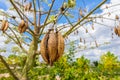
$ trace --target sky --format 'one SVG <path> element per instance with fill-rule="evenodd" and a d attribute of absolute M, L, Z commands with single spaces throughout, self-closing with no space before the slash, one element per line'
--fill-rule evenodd
<path fill-rule="evenodd" d="M 111 51 L 112 52 L 120 58 L 120 52 L 119 54 L 120 46 L 120 38 L 118 37 L 114 34 L 114 38 L 112 40 L 111 36 L 111 32 L 112 34 L 113 30 L 110 30 L 114 28 L 115 22 L 115 21 L 104 19 L 102 23 L 102 20 L 98 18 L 96 21 L 101 23 L 107 25 L 107 27 L 103 25 L 100 25 L 95 23 L 94 26 L 95 30 L 92 30 L 90 24 L 87 24 L 83 26 L 85 28 L 80 28 L 78 29 L 79 33 L 78 35 L 72 34 L 70 35 L 68 41 L 67 39 L 66 44 L 70 41 L 75 41 L 76 39 L 76 43 L 75 45 L 76 47 L 80 46 L 87 46 L 87 49 L 83 50 L 79 49 L 80 48 L 76 49 L 76 55 L 75 57 L 77 58 L 83 55 L 87 58 L 91 60 L 99 60 L 101 55 L 107 52 L 107 51 Z M 92 16 L 97 16 L 110 12 L 115 12 L 110 15 L 111 16 L 105 15 L 103 16 L 106 18 L 114 19 L 116 14 L 120 15 L 120 11 L 115 11 L 119 9 L 120 6 L 119 5 L 117 6 L 111 7 L 108 9 L 103 9 L 107 6 L 105 5 L 110 6 L 115 4 L 119 4 L 118 2 L 120 1 L 118 0 L 108 0 L 106 3 L 97 10 L 96 10 Z M 76 21 L 78 14 L 77 9 L 82 8 L 86 8 L 88 12 L 90 11 L 102 1 L 104 0 L 76 0 L 77 3 L 76 4 L 75 10 L 72 10 L 71 8 L 70 12 L 74 15 L 74 18 L 70 20 L 72 21 Z M 16 13 L 9 10 L 8 9 L 11 5 L 5 0 L 0 0 L 0 10 L 3 10 L 10 13 L 11 14 L 17 15 Z M 15 44 L 13 42 L 9 44 L 4 44 L 4 40 L 8 39 L 4 36 L 0 36 L 0 40 L 1 44 L 0 43 L 0 48 L 4 48 L 6 47 L 8 51 L 7 54 L 8 56 L 10 52 L 9 52 L 11 48 L 9 47 L 12 45 L 14 46 Z M 56 0 L 55 4 L 53 8 L 54 9 L 56 10 L 62 2 L 64 0 Z M 79 42 L 79 38 L 81 37 L 87 40 L 85 45 L 83 43 Z M 104 45 L 102 45 L 97 48 L 91 49 L 91 47 L 95 47 L 95 39 L 98 44 L 98 45 L 103 44 L 104 44 Z M 59 22 L 59 24 L 67 23 L 66 22 L 65 17 L 63 17 Z M 46 6 L 47 2 L 46 4 L 42 4 L 45 6 L 44 10 L 48 10 L 48 7 Z M 88 29 L 89 33 L 85 33 L 85 29 Z M 2 19 L 4 18 L 0 16 L 0 19 Z M 45 15 L 43 18 L 43 22 L 45 17 Z M 50 1 L 51 0 L 48 0 L 48 4 Z M 104 43 L 108 43 L 110 44 L 105 44 Z M 32 18 L 32 16 L 28 15 Z M 117 24 L 118 24 L 117 20 L 116 23 Z M 67 49 L 70 47 L 65 48 Z M 5 54 L 3 53 L 2 53 L 3 55 Z M 32 0 L 28 0 L 30 1 Z M 90 43 L 91 41 L 91 45 Z M 1 35 L 1 32 L 0 34 Z"/>

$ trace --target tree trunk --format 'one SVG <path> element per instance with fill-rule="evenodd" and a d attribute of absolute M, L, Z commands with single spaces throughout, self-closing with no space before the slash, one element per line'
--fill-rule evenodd
<path fill-rule="evenodd" d="M 28 80 L 28 73 L 31 68 L 32 68 L 35 61 L 35 54 L 37 50 L 38 46 L 38 39 L 37 41 L 38 37 L 37 39 L 34 35 L 33 38 L 33 39 L 30 45 L 27 58 L 25 65 L 22 71 L 23 76 L 22 74 L 22 80 Z"/>

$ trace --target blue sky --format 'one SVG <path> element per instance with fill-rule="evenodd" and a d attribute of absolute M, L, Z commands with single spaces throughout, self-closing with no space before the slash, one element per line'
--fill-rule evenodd
<path fill-rule="evenodd" d="M 78 9 L 80 8 L 84 9 L 87 8 L 89 13 L 89 11 L 90 11 L 95 7 L 101 2 L 104 0 L 76 0 L 76 7 L 73 9 L 69 9 L 72 11 L 70 11 L 74 17 L 75 18 L 71 19 L 72 22 L 77 20 L 78 16 Z M 54 6 L 53 5 L 53 10 L 55 10 L 59 9 L 64 0 L 60 0 L 56 0 Z M 9 8 L 7 7 L 11 7 L 9 5 L 5 6 L 5 2 L 7 1 L 0 0 L 0 9 L 8 10 L 7 9 Z M 45 11 L 48 11 L 49 7 L 46 5 L 51 3 L 51 0 L 48 0 L 49 1 L 46 3 L 42 3 L 43 7 Z M 66 23 L 66 20 L 64 16 L 59 22 L 60 23 Z M 43 16 L 42 21 L 43 22 L 45 18 L 45 16 Z M 103 11 L 99 9 L 96 11 L 101 12 Z M 109 0 L 105 3 L 109 3 L 111 1 Z M 26 0 L 31 2 L 33 0 Z M 47 1 L 47 0 L 44 0 L 46 1 Z M 37 1 L 38 3 L 38 0 Z M 65 0 L 66 1 L 68 0 Z"/>
<path fill-rule="evenodd" d="M 114 34 L 114 39 L 111 39 L 111 28 L 109 28 L 105 26 L 97 24 L 94 24 L 95 28 L 95 30 L 93 30 L 91 29 L 91 25 L 89 24 L 85 25 L 84 27 L 89 30 L 90 34 L 95 38 L 98 43 L 110 42 L 110 44 L 102 46 L 98 48 L 85 50 L 86 51 L 78 51 L 80 52 L 76 54 L 77 56 L 78 57 L 82 55 L 84 55 L 88 58 L 89 56 L 89 58 L 94 60 L 98 59 L 101 54 L 105 52 L 110 51 L 114 53 L 119 56 L 120 56 L 118 53 L 119 53 L 120 48 L 119 43 L 120 45 L 120 38 L 115 35 Z M 70 9 L 73 15 L 74 15 L 74 19 L 71 19 L 71 21 L 77 20 L 78 15 L 77 11 L 79 7 L 86 8 L 88 8 L 88 12 L 94 8 L 98 4 L 102 1 L 104 0 L 84 0 L 84 4 L 82 0 L 76 0 L 77 2 L 77 6 L 74 10 Z M 103 17 L 114 19 L 114 18 L 116 14 L 120 15 L 120 11 L 117 12 L 113 10 L 120 9 L 120 6 L 118 6 L 111 8 L 107 10 L 102 10 L 103 7 L 104 9 L 106 5 L 109 6 L 116 4 L 120 3 L 119 2 L 119 0 L 108 0 L 107 3 L 102 6 L 102 8 L 98 9 L 99 13 L 96 13 L 100 15 L 100 14 L 104 14 L 105 13 L 114 11 L 114 13 L 110 16 L 106 15 Z M 93 41 L 92 40 L 89 34 L 86 34 L 84 29 L 82 28 L 80 28 L 79 31 L 79 35 L 70 34 L 72 35 L 70 36 L 68 41 L 71 40 L 69 41 L 79 40 L 80 37 L 86 38 L 88 43 L 88 44 L 84 45 L 89 47 L 88 45 L 90 41 L 92 41 L 93 43 L 89 46 L 94 46 L 94 40 Z M 7 10 L 9 6 L 9 4 L 5 1 L 7 0 L 0 0 L 0 9 L 3 9 L 9 12 L 10 14 L 10 12 L 11 11 Z M 114 21 L 106 20 L 105 19 L 102 23 L 101 20 L 101 19 L 97 19 L 98 22 L 114 27 L 114 23 L 115 23 Z M 53 8 L 54 9 L 58 9 L 58 8 L 62 2 L 64 0 L 56 0 L 55 4 Z M 67 22 L 65 18 L 64 17 L 58 22 L 61 23 L 65 23 Z M 45 9 L 43 10 L 48 10 L 48 6 L 47 8 L 46 4 L 41 4 L 45 6 Z M 2 43 L 1 42 L 1 47 L 2 45 L 7 47 L 8 46 L 10 45 L 6 45 Z M 0 39 L 1 37 L 0 41 L 4 41 L 2 40 L 3 38 L 4 37 L 0 35 Z M 77 46 L 82 45 L 84 44 L 81 43 L 77 43 Z M 48 0 L 49 3 L 52 0 Z M 92 16 L 96 16 L 96 14 L 95 14 Z M 13 15 L 15 14 L 13 13 L 12 13 Z M 45 18 L 45 17 L 46 16 L 42 17 Z M 111 2 L 112 4 L 109 3 Z M 44 21 L 43 19 L 42 21 Z"/>

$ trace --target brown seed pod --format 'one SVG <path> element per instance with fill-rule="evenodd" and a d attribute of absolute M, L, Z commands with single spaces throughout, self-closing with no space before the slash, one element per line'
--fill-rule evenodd
<path fill-rule="evenodd" d="M 116 27 L 114 27 L 114 31 L 116 35 L 118 35 L 118 31 Z"/>
<path fill-rule="evenodd" d="M 24 27 L 22 28 L 21 33 L 24 33 L 28 27 L 28 22 L 26 22 Z"/>
<path fill-rule="evenodd" d="M 8 29 L 9 25 L 8 21 L 6 21 L 5 26 L 3 31 L 6 31 Z"/>
<path fill-rule="evenodd" d="M 42 40 L 40 45 L 41 55 L 46 62 L 52 66 L 55 61 L 56 61 L 63 55 L 64 51 L 64 39 L 60 33 L 58 32 L 54 32 L 53 30 L 49 30 L 49 31 Z"/>
<path fill-rule="evenodd" d="M 118 21 L 119 18 L 118 14 L 117 16 L 116 14 L 115 19 L 117 19 Z"/>
<path fill-rule="evenodd" d="M 25 25 L 25 21 L 23 19 L 19 25 L 18 24 L 18 29 L 20 33 L 22 33 L 22 29 Z"/>
<path fill-rule="evenodd" d="M 83 18 L 83 11 L 80 9 L 79 13 L 81 17 L 82 16 Z"/>
<path fill-rule="evenodd" d="M 64 40 L 64 39 L 62 35 L 60 35 L 62 34 L 58 32 L 57 34 L 58 36 L 58 52 L 59 58 L 63 55 L 64 51 L 64 45 L 65 47 Z"/>
<path fill-rule="evenodd" d="M 4 28 L 6 24 L 6 20 L 2 20 L 2 23 L 1 30 L 4 31 Z"/>
<path fill-rule="evenodd" d="M 24 6 L 24 10 L 26 11 L 30 11 L 32 7 L 32 3 L 31 2 L 29 3 Z"/>
<path fill-rule="evenodd" d="M 48 49 L 49 55 L 50 65 L 52 66 L 54 61 L 56 60 L 57 52 L 57 45 L 56 36 L 54 32 L 52 31 L 49 35 L 48 45 Z"/>
<path fill-rule="evenodd" d="M 25 8 L 26 11 L 30 11 L 32 7 L 32 3 L 31 2 L 27 4 Z"/>
<path fill-rule="evenodd" d="M 40 49 L 41 55 L 43 58 L 47 63 L 48 64 L 49 64 L 49 60 L 48 47 L 48 43 L 49 35 L 49 31 L 42 40 L 40 45 Z"/>
<path fill-rule="evenodd" d="M 25 5 L 24 8 L 25 11 L 27 11 L 27 5 Z"/>
<path fill-rule="evenodd" d="M 32 5 L 31 1 L 27 6 L 27 10 L 30 11 L 32 6 Z"/>
<path fill-rule="evenodd" d="M 120 38 L 120 27 L 117 27 L 118 35 Z"/>

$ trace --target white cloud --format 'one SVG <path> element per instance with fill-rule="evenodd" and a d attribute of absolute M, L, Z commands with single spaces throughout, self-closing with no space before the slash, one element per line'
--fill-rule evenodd
<path fill-rule="evenodd" d="M 81 38 L 79 37 L 85 38 L 87 43 L 86 44 L 86 45 L 88 48 L 92 46 L 94 47 L 95 45 L 94 41 L 95 39 L 94 39 L 89 35 L 91 35 L 95 38 L 97 39 L 95 40 L 99 43 L 97 44 L 103 44 L 105 42 L 109 42 L 112 44 L 106 44 L 94 49 L 88 49 L 81 51 L 80 52 L 77 48 L 78 52 L 79 53 L 74 54 L 77 56 L 75 57 L 80 57 L 82 55 L 86 55 L 84 56 L 92 60 L 98 60 L 100 58 L 100 54 L 101 55 L 105 52 L 110 51 L 114 53 L 119 56 L 120 56 L 119 54 L 120 46 L 120 38 L 119 38 L 115 35 L 114 34 L 114 39 L 111 38 L 111 31 L 112 33 L 111 28 L 115 27 L 114 26 L 115 22 L 111 20 L 104 19 L 102 23 L 101 20 L 102 19 L 97 19 L 97 21 L 101 23 L 112 27 L 110 28 L 111 27 L 102 26 L 104 25 L 94 24 L 95 31 L 94 29 L 93 31 L 90 24 L 84 26 L 87 26 L 84 28 L 87 28 L 90 34 L 86 33 L 85 34 L 85 29 L 83 28 L 77 29 L 79 30 L 79 34 L 78 35 L 72 34 L 71 35 L 70 37 L 69 35 L 69 41 L 67 41 L 67 42 L 75 40 L 79 40 Z M 120 9 L 120 6 L 115 6 L 113 7 L 112 7 L 108 9 L 104 9 L 102 13 L 98 14 L 97 15 L 97 16 L 110 12 L 112 12 L 112 11 Z M 104 4 L 101 8 L 102 9 L 106 7 L 106 5 L 109 7 L 110 6 L 116 4 L 118 4 L 119 0 L 111 0 L 111 3 L 109 4 Z M 106 15 L 102 16 L 104 17 L 112 19 L 115 19 L 115 15 L 118 14 L 119 16 L 120 12 L 120 11 L 115 11 L 115 12 L 110 15 L 111 16 Z M 7 12 L 13 15 L 17 15 L 18 17 L 18 14 L 17 13 L 13 11 L 8 10 L 5 12 Z M 4 43 L 1 43 L 0 46 L 4 46 L 8 47 L 12 45 L 13 46 L 14 44 L 5 45 Z M 0 37 L 0 42 L 2 42 L 7 38 Z M 10 4 L 9 4 L 4 0 L 0 0 L 1 1 L 5 3 L 6 5 L 7 7 L 7 5 L 10 6 Z M 79 43 L 78 42 L 77 47 L 80 45 L 84 46 L 84 44 L 83 43 Z M 69 28 L 67 28 L 65 30 L 64 28 L 64 33 L 65 31 Z M 32 18 L 32 14 L 29 15 L 31 15 L 30 18 Z M 4 18 L 0 16 L 0 19 Z M 89 46 L 90 42 L 92 42 L 91 46 L 90 44 Z M 96 16 L 96 15 L 92 15 L 92 16 Z M 28 15 L 30 14 L 25 14 Z M 9 53 L 9 48 L 8 51 Z M 24 47 L 26 47 L 25 45 Z M 19 19 L 18 20 L 19 22 Z"/>
<path fill-rule="evenodd" d="M 97 22 L 107 25 L 107 26 L 100 25 L 95 23 L 94 25 L 95 29 L 96 30 L 91 30 L 90 25 L 89 23 L 87 26 L 87 28 L 90 34 L 95 38 L 96 38 L 97 43 L 100 44 L 104 44 L 106 42 L 110 42 L 110 44 L 106 44 L 94 49 L 90 49 L 82 50 L 83 51 L 78 50 L 78 53 L 74 54 L 77 56 L 75 57 L 81 57 L 79 56 L 83 55 L 91 60 L 99 60 L 101 55 L 108 51 L 110 51 L 114 53 L 114 54 L 118 56 L 119 60 L 120 58 L 120 53 L 119 55 L 120 45 L 120 37 L 117 37 L 114 33 L 114 37 L 113 39 L 111 38 L 113 30 L 111 32 L 111 28 L 112 30 L 115 26 L 115 21 L 106 19 L 103 19 L 103 23 L 101 19 L 96 19 Z M 91 15 L 93 16 L 97 16 L 108 13 L 109 12 L 113 12 L 113 11 L 115 12 L 110 14 L 112 15 L 108 16 L 108 14 L 103 16 L 103 17 L 111 19 L 115 19 L 115 15 L 120 15 L 120 6 L 118 5 L 113 7 L 107 8 L 109 9 L 104 9 L 107 5 L 108 7 L 112 5 L 118 4 L 119 0 L 111 0 L 111 3 L 109 4 L 105 4 L 100 8 L 103 9 L 103 12 L 96 15 Z M 90 36 L 89 34 L 85 34 L 85 31 L 83 30 L 82 29 L 80 33 L 79 34 L 79 38 L 81 35 L 85 35 L 81 37 L 88 37 L 87 39 L 88 43 L 91 41 L 93 41 L 94 44 L 94 38 L 93 40 L 89 38 L 92 38 L 87 36 L 89 35 Z M 72 34 L 70 38 L 70 39 L 74 40 L 75 39 L 73 38 L 78 39 L 75 35 Z M 87 45 L 88 49 L 90 46 L 94 46 L 92 45 Z M 118 10 L 119 11 L 114 11 L 114 10 Z M 116 20 L 117 24 L 119 23 Z M 95 47 L 95 44 L 94 45 Z"/>

